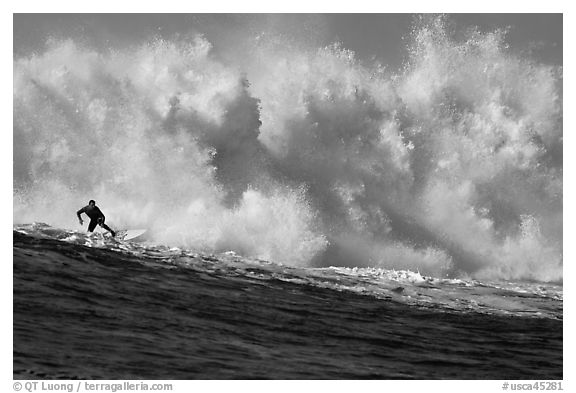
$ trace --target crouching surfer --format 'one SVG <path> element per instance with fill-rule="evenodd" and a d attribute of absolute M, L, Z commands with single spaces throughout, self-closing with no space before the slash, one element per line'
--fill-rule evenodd
<path fill-rule="evenodd" d="M 84 213 L 90 218 L 90 222 L 88 226 L 88 231 L 92 233 L 96 226 L 99 225 L 103 228 L 111 233 L 114 238 L 115 232 L 105 224 L 105 216 L 97 206 L 94 200 L 90 200 L 88 205 L 84 207 L 77 211 L 77 215 L 79 220 L 80 225 L 83 225 L 83 221 L 80 214 Z"/>

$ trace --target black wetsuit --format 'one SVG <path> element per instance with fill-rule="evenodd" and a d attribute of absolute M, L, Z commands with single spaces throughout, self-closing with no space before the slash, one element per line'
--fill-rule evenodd
<path fill-rule="evenodd" d="M 88 231 L 92 233 L 96 226 L 96 225 L 100 224 L 101 227 L 111 232 L 114 237 L 115 234 L 116 233 L 105 224 L 105 217 L 101 210 L 96 206 L 87 205 L 78 211 L 77 214 L 78 218 L 81 219 L 81 213 L 85 213 L 91 220 L 88 226 Z"/>

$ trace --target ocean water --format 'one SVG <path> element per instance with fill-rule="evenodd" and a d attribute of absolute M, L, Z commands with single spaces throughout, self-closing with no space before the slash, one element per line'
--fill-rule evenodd
<path fill-rule="evenodd" d="M 241 48 L 215 47 L 204 35 L 184 34 L 171 38 L 146 38 L 120 48 L 92 45 L 80 38 L 49 38 L 42 50 L 15 55 L 13 92 L 14 343 L 14 376 L 20 378 L 403 378 L 562 378 L 563 190 L 562 68 L 540 63 L 527 53 L 510 50 L 505 30 L 482 32 L 472 26 L 456 35 L 446 15 L 415 20 L 402 69 L 390 70 L 377 62 L 358 59 L 353 51 L 337 43 L 321 47 L 273 33 L 243 31 Z M 147 228 L 146 237 L 136 242 L 117 242 L 98 233 L 89 236 L 77 222 L 74 212 L 94 198 L 113 229 Z"/>
<path fill-rule="evenodd" d="M 14 379 L 358 379 L 562 379 L 562 285 L 430 278 L 413 272 L 376 269 L 322 268 L 297 268 L 239 256 L 231 252 L 217 255 L 206 255 L 182 249 L 135 242 L 119 242 L 101 235 L 59 230 L 43 224 L 17 226 L 14 231 Z"/>

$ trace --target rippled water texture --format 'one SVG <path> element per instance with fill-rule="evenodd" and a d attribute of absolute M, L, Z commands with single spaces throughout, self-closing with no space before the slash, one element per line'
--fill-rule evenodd
<path fill-rule="evenodd" d="M 14 232 L 14 378 L 191 379 L 260 378 L 287 379 L 392 378 L 457 379 L 562 379 L 562 287 L 547 285 L 502 286 L 471 281 L 438 280 L 406 272 L 375 272 L 339 269 L 296 269 L 263 261 L 245 259 L 231 253 L 210 256 L 172 248 L 132 243 L 117 243 L 104 237 L 51 229 L 32 230 L 30 226 Z"/>

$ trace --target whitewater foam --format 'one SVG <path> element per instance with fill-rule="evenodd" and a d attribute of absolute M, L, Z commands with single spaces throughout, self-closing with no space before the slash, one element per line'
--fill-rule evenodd
<path fill-rule="evenodd" d="M 446 28 L 444 16 L 415 25 L 406 66 L 398 75 L 387 72 L 381 65 L 357 61 L 354 52 L 338 44 L 321 48 L 292 43 L 272 34 L 246 37 L 247 51 L 239 62 L 215 58 L 211 43 L 201 36 L 151 40 L 123 50 L 88 48 L 73 40 L 49 41 L 44 51 L 14 59 L 14 223 L 42 221 L 64 228 L 76 228 L 75 210 L 95 198 L 112 227 L 148 227 L 151 238 L 160 243 L 214 252 L 237 251 L 243 255 L 298 266 L 344 266 L 411 270 L 438 277 L 470 277 L 562 281 L 562 134 L 561 71 L 508 51 L 505 30 L 484 33 L 471 29 L 464 39 L 456 39 Z"/>

